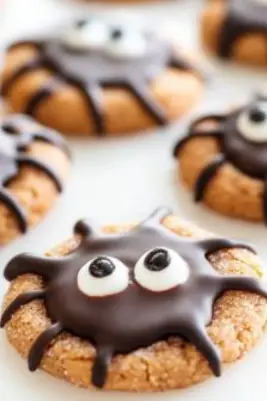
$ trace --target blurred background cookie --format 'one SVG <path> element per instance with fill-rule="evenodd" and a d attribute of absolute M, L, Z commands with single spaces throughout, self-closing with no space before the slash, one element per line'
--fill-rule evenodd
<path fill-rule="evenodd" d="M 149 128 L 165 125 L 186 113 L 198 101 L 203 89 L 203 81 L 197 69 L 165 39 L 160 38 L 156 33 L 126 18 L 112 18 L 89 17 L 75 22 L 43 40 L 30 40 L 18 42 L 10 46 L 7 52 L 3 74 L 2 94 L 15 112 L 22 112 L 32 115 L 44 124 L 67 134 L 96 135 L 111 135 L 133 133 Z"/>
<path fill-rule="evenodd" d="M 230 59 L 247 64 L 263 66 L 267 66 L 267 3 L 263 0 L 233 0 L 229 1 L 223 0 L 209 0 L 203 13 L 201 24 L 201 33 L 204 46 L 213 53 L 225 59 Z"/>
<path fill-rule="evenodd" d="M 1 167 L 0 172 L 0 245 L 5 244 L 19 235 L 26 232 L 30 227 L 38 223 L 52 206 L 62 190 L 67 177 L 70 163 L 66 145 L 60 135 L 36 123 L 28 117 L 21 115 L 14 115 L 10 117 L 1 118 L 0 129 L 0 163 Z"/>
<path fill-rule="evenodd" d="M 194 198 L 196 202 L 202 201 L 213 209 L 228 216 L 257 221 L 267 221 L 267 97 L 259 94 L 244 106 L 225 114 L 214 114 L 206 115 L 193 122 L 184 138 L 178 142 L 173 153 L 178 160 L 178 167 L 182 181 L 194 192 Z"/>

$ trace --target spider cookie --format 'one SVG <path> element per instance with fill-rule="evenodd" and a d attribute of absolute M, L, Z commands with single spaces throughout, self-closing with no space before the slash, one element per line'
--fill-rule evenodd
<path fill-rule="evenodd" d="M 207 49 L 225 59 L 229 58 L 244 63 L 265 66 L 267 65 L 267 2 L 264 0 L 213 0 L 208 2 L 202 18 L 202 36 L 203 42 Z"/>
<path fill-rule="evenodd" d="M 29 370 L 34 371 L 40 367 L 54 376 L 65 379 L 78 386 L 89 388 L 94 387 L 125 391 L 159 391 L 185 387 L 204 380 L 212 375 L 221 376 L 222 364 L 240 359 L 262 337 L 267 318 L 266 288 L 260 278 L 262 274 L 260 262 L 251 249 L 246 245 L 225 239 L 216 238 L 182 221 L 165 208 L 160 208 L 138 226 L 115 226 L 99 230 L 94 229 L 87 221 L 80 221 L 75 228 L 75 238 L 63 244 L 43 258 L 26 253 L 15 257 L 5 269 L 5 278 L 12 283 L 5 298 L 1 324 L 5 329 L 8 340 L 28 362 Z"/>
<path fill-rule="evenodd" d="M 21 234 L 26 232 L 30 226 L 37 224 L 51 207 L 62 190 L 69 168 L 69 160 L 66 145 L 62 138 L 54 132 L 45 128 L 28 117 L 21 115 L 12 115 L 14 116 L 2 118 L 0 124 L 0 238 L 0 246 L 8 242 Z"/>
<path fill-rule="evenodd" d="M 44 124 L 68 134 L 98 135 L 111 134 L 124 134 L 166 124 L 183 114 L 193 106 L 202 91 L 203 82 L 199 74 L 183 56 L 178 54 L 170 43 L 138 25 L 122 23 L 120 19 L 110 22 L 96 18 L 77 21 L 63 32 L 40 41 L 26 41 L 15 43 L 8 48 L 3 75 L 2 94 L 16 112 L 24 112 L 35 117 Z"/>
<path fill-rule="evenodd" d="M 226 215 L 256 221 L 264 221 L 267 225 L 267 97 L 259 95 L 246 105 L 227 114 L 215 115 L 207 115 L 193 122 L 189 129 L 187 134 L 175 147 L 174 154 L 178 159 L 181 178 L 186 185 L 194 191 L 194 197 L 196 202 L 202 201 L 214 210 Z"/>

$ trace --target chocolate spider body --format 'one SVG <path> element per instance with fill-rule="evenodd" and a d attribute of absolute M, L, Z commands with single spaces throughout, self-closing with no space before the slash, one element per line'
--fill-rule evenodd
<path fill-rule="evenodd" d="M 183 150 L 184 146 L 194 138 L 209 137 L 215 138 L 218 143 L 220 151 L 208 165 L 202 170 L 197 179 L 195 186 L 195 201 L 198 202 L 202 200 L 208 185 L 218 172 L 221 167 L 227 163 L 229 163 L 246 175 L 263 181 L 264 185 L 263 202 L 264 220 L 267 225 L 267 100 L 264 96 L 259 96 L 246 106 L 230 113 L 226 115 L 207 115 L 195 121 L 189 129 L 189 133 L 176 144 L 174 151 L 174 156 L 179 158 L 179 153 Z M 198 128 L 198 125 L 211 119 L 217 123 L 214 129 Z"/>
<path fill-rule="evenodd" d="M 104 106 L 102 96 L 102 89 L 109 88 L 124 88 L 129 90 L 159 125 L 165 125 L 168 121 L 168 117 L 162 107 L 155 101 L 150 93 L 149 84 L 167 67 L 172 67 L 181 70 L 193 70 L 193 67 L 178 57 L 170 44 L 152 34 L 145 37 L 147 48 L 145 54 L 140 57 L 132 58 L 112 56 L 103 50 L 86 48 L 78 49 L 64 43 L 59 39 L 50 39 L 40 42 L 32 41 L 15 43 L 11 48 L 25 44 L 33 45 L 38 51 L 36 58 L 27 62 L 12 74 L 2 87 L 2 93 L 6 94 L 14 83 L 23 75 L 41 68 L 45 68 L 52 71 L 53 75 L 43 86 L 36 91 L 28 101 L 25 110 L 27 114 L 34 115 L 39 106 L 68 83 L 78 89 L 86 100 L 88 107 L 88 114 L 93 116 L 96 134 L 103 135 L 105 131 L 104 122 Z M 123 30 L 113 30 L 110 34 L 114 43 L 122 40 Z M 77 29 L 86 29 L 79 21 L 75 24 Z"/>
<path fill-rule="evenodd" d="M 2 123 L 0 127 L 0 201 L 5 203 L 10 210 L 16 215 L 21 231 L 24 232 L 27 230 L 27 216 L 23 208 L 8 190 L 6 186 L 10 181 L 18 175 L 20 167 L 24 165 L 32 166 L 46 173 L 54 182 L 58 190 L 61 191 L 62 187 L 61 181 L 53 169 L 43 162 L 25 153 L 34 140 L 38 140 L 50 143 L 56 146 L 62 147 L 66 152 L 66 148 L 64 143 L 59 136 L 54 133 L 41 128 L 31 122 L 27 122 L 22 116 L 14 116 L 9 119 L 7 117 Z"/>
<path fill-rule="evenodd" d="M 226 3 L 227 10 L 225 20 L 222 26 L 222 29 L 219 36 L 218 52 L 221 57 L 226 58 L 230 57 L 233 46 L 235 42 L 248 34 L 258 33 L 262 33 L 266 35 L 266 41 L 267 39 L 267 5 L 260 2 L 261 1 L 243 0 L 227 0 Z"/>
<path fill-rule="evenodd" d="M 5 271 L 5 279 L 12 280 L 23 274 L 28 273 L 40 275 L 44 281 L 44 289 L 22 294 L 9 305 L 2 315 L 1 323 L 3 327 L 21 306 L 35 299 L 43 299 L 49 316 L 52 322 L 51 327 L 41 334 L 33 344 L 28 357 L 30 371 L 37 369 L 44 353 L 51 340 L 64 330 L 93 343 L 97 351 L 92 374 L 92 380 L 95 386 L 103 387 L 105 383 L 108 367 L 113 355 L 119 353 L 129 353 L 140 347 L 146 347 L 171 335 L 178 335 L 193 343 L 208 361 L 213 372 L 218 377 L 221 373 L 220 358 L 219 351 L 208 336 L 205 327 L 211 322 L 214 302 L 225 290 L 239 290 L 248 291 L 267 296 L 266 290 L 258 280 L 246 277 L 222 276 L 215 271 L 207 259 L 208 255 L 221 249 L 241 247 L 251 249 L 245 245 L 218 238 L 213 238 L 199 241 L 180 237 L 166 228 L 160 222 L 171 213 L 167 209 L 162 208 L 155 211 L 149 218 L 129 232 L 107 235 L 95 231 L 85 220 L 76 225 L 75 232 L 81 236 L 80 246 L 69 255 L 62 257 L 35 257 L 27 254 L 18 256 L 11 261 Z M 103 295 L 107 288 L 115 290 L 105 296 L 95 293 L 96 287 L 100 288 Z M 104 283 L 111 283 L 108 287 Z"/>

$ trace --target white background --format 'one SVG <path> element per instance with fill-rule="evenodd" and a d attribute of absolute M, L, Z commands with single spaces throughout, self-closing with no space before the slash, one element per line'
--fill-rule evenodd
<path fill-rule="evenodd" d="M 70 144 L 73 154 L 74 164 L 70 181 L 68 187 L 60 201 L 42 224 L 33 231 L 0 251 L 0 269 L 2 270 L 9 259 L 16 254 L 25 251 L 42 252 L 70 235 L 74 222 L 81 217 L 90 217 L 99 223 L 130 221 L 142 219 L 156 207 L 163 204 L 171 206 L 175 212 L 219 234 L 243 239 L 256 245 L 263 258 L 267 259 L 267 229 L 261 224 L 254 224 L 231 220 L 217 215 L 203 206 L 197 206 L 192 203 L 191 195 L 177 185 L 175 178 L 175 163 L 171 156 L 171 149 L 177 137 L 185 132 L 187 117 L 179 123 L 160 132 L 147 133 L 138 137 L 107 140 L 72 140 Z M 226 369 L 222 378 L 212 380 L 188 390 L 154 395 L 143 395 L 107 394 L 99 392 L 90 392 L 76 388 L 50 377 L 41 371 L 31 375 L 27 370 L 26 365 L 8 345 L 2 332 L 0 335 L 0 401 L 83 401 L 88 399 L 95 401 L 160 400 L 215 401 L 265 401 L 267 392 L 267 341 L 256 348 L 245 360 Z M 75 14 L 82 13 L 84 9 L 105 12 L 115 11 L 117 7 L 105 6 L 84 6 L 77 7 L 69 0 L 6 0 L 5 9 L 0 16 L 0 26 L 1 44 L 10 39 L 33 32 L 42 31 Z M 266 81 L 266 72 L 224 65 L 214 60 L 208 60 L 212 64 L 213 78 L 207 88 L 203 101 L 194 114 L 204 110 L 215 111 L 247 98 L 252 91 L 263 86 Z M 170 1 L 164 0 L 160 3 L 142 6 L 123 7 L 127 10 L 141 11 L 148 21 L 161 30 L 167 30 L 182 44 L 197 51 L 202 58 L 198 42 L 198 17 L 204 2 L 200 0 L 188 0 Z M 0 280 L 0 298 L 2 296 L 7 284 Z"/>

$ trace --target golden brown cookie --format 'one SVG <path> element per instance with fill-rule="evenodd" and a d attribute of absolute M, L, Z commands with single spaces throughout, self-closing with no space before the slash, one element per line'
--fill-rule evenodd
<path fill-rule="evenodd" d="M 179 117 L 190 109 L 198 99 L 203 90 L 203 82 L 198 72 L 183 55 L 178 53 L 169 42 L 158 37 L 155 33 L 121 20 L 110 22 L 95 18 L 80 20 L 65 28 L 64 33 L 39 41 L 26 41 L 13 44 L 7 52 L 3 74 L 2 93 L 15 112 L 22 112 L 32 115 L 44 124 L 67 134 L 82 135 L 113 135 L 131 133 L 158 126 L 162 126 Z"/>
<path fill-rule="evenodd" d="M 195 202 L 202 201 L 211 208 L 225 215 L 250 220 L 267 222 L 267 190 L 266 186 L 267 168 L 267 97 L 258 95 L 243 107 L 226 114 L 207 115 L 193 122 L 184 138 L 180 140 L 175 148 L 174 153 L 178 160 L 178 169 L 182 180 L 194 193 Z"/>
<path fill-rule="evenodd" d="M 233 0 L 229 1 L 221 0 L 212 0 L 207 3 L 206 8 L 203 13 L 201 24 L 201 33 L 204 46 L 210 51 L 225 59 L 229 58 L 247 64 L 263 66 L 267 65 L 267 3 L 259 0 Z"/>
<path fill-rule="evenodd" d="M 85 219 L 76 224 L 74 237 L 43 257 L 26 254 L 15 257 L 5 269 L 5 278 L 12 282 L 5 298 L 1 324 L 5 329 L 8 340 L 27 361 L 31 371 L 40 367 L 52 375 L 66 380 L 75 385 L 88 388 L 95 386 L 111 390 L 130 391 L 159 391 L 187 387 L 204 380 L 213 375 L 220 376 L 222 364 L 236 361 L 244 356 L 262 337 L 267 319 L 266 287 L 262 278 L 262 264 L 249 246 L 213 236 L 174 216 L 165 208 L 161 208 L 137 226 L 111 226 L 99 231 L 91 227 Z"/>
<path fill-rule="evenodd" d="M 28 117 L 21 115 L 13 115 L 13 116 L 2 118 L 0 125 L 0 163 L 1 167 L 0 172 L 0 246 L 10 241 L 19 235 L 26 232 L 32 226 L 36 225 L 43 217 L 52 206 L 62 190 L 67 177 L 70 163 L 67 149 L 64 140 L 55 132 L 47 129 Z"/>

